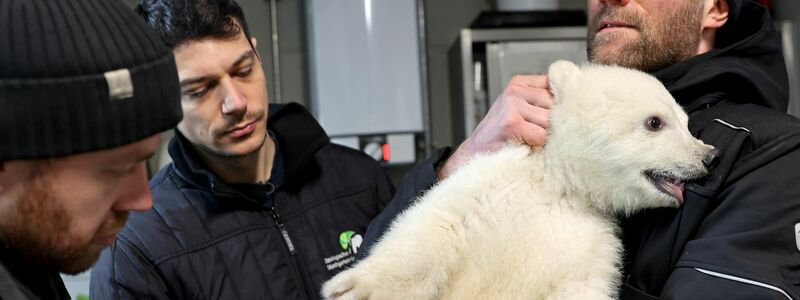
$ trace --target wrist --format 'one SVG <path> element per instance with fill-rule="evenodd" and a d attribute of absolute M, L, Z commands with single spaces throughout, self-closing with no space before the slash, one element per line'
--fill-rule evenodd
<path fill-rule="evenodd" d="M 445 156 L 434 165 L 434 170 L 438 181 L 444 180 L 456 170 L 463 162 L 464 154 L 463 156 L 465 146 L 463 144 L 460 146 L 448 156 Z"/>

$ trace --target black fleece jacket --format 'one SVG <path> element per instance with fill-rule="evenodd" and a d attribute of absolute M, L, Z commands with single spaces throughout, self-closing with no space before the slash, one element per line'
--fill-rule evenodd
<path fill-rule="evenodd" d="M 622 299 L 800 299 L 800 170 L 800 120 L 785 113 L 788 104 L 787 79 L 780 38 L 766 9 L 750 1 L 743 1 L 739 18 L 719 31 L 714 49 L 654 73 L 690 115 L 689 126 L 693 135 L 721 150 L 722 156 L 718 165 L 706 180 L 685 185 L 685 204 L 679 209 L 669 208 L 648 210 L 620 220 L 625 248 L 624 281 L 620 295 Z M 384 233 L 395 216 L 410 205 L 413 199 L 435 184 L 435 166 L 447 158 L 449 150 L 443 149 L 412 171 L 388 208 L 371 223 L 363 247 L 369 247 Z"/>
<path fill-rule="evenodd" d="M 91 299 L 316 299 L 323 282 L 353 263 L 367 225 L 391 199 L 394 189 L 380 165 L 362 152 L 330 143 L 323 130 L 306 110 L 296 103 L 284 106 L 270 105 L 268 127 L 278 146 L 278 154 L 270 185 L 235 185 L 224 182 L 206 168 L 190 149 L 191 145 L 179 132 L 171 142 L 169 151 L 174 162 L 160 170 L 150 182 L 153 198 L 153 209 L 132 215 L 115 243 L 105 251 L 92 271 Z"/>
<path fill-rule="evenodd" d="M 26 258 L 8 245 L 0 245 L 0 300 L 25 300 L 48 299 L 58 300 L 63 299 L 71 299 L 57 270 L 32 263 Z"/>

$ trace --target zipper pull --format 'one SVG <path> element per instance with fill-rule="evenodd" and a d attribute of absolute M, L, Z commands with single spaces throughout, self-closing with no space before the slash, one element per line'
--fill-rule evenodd
<path fill-rule="evenodd" d="M 288 233 L 280 216 L 275 208 L 271 206 L 270 211 L 275 222 L 275 224 L 278 228 L 282 235 L 291 255 L 294 256 L 296 253 L 294 245 Z"/>

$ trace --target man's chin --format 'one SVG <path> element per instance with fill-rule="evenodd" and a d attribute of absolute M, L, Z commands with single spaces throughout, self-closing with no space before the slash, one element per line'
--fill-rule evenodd
<path fill-rule="evenodd" d="M 618 60 L 618 56 L 612 52 L 608 51 L 595 51 L 589 56 L 589 61 L 593 63 L 605 65 L 620 65 L 620 62 Z"/>
<path fill-rule="evenodd" d="M 99 258 L 102 251 L 105 247 L 104 246 L 92 244 L 87 248 L 80 252 L 60 259 L 56 263 L 59 272 L 71 275 L 77 275 L 87 270 L 93 266 Z"/>
<path fill-rule="evenodd" d="M 218 156 L 230 158 L 235 158 L 247 156 L 259 150 L 264 144 L 267 139 L 265 131 L 263 134 L 252 135 L 245 140 L 241 140 L 237 141 L 233 140 L 226 141 L 224 146 L 216 146 L 216 149 L 206 149 Z"/>
<path fill-rule="evenodd" d="M 593 48 L 590 50 L 588 58 L 590 62 L 605 65 L 617 65 L 625 67 L 631 67 L 631 59 L 637 57 L 637 53 L 631 50 L 631 42 L 620 39 L 610 41 L 606 41 L 601 43 L 593 44 Z"/>

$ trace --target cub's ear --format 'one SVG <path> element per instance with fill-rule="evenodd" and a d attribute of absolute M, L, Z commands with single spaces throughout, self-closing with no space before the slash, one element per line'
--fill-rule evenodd
<path fill-rule="evenodd" d="M 561 89 L 568 84 L 574 78 L 580 73 L 579 67 L 573 63 L 569 61 L 563 60 L 558 60 L 549 66 L 548 74 L 548 78 L 551 91 L 556 97 L 556 101 L 560 98 L 558 96 Z"/>

